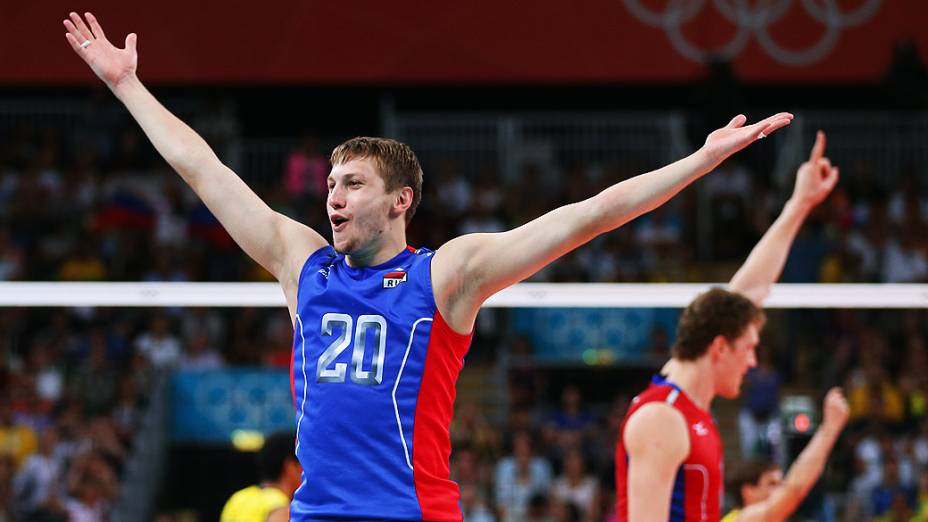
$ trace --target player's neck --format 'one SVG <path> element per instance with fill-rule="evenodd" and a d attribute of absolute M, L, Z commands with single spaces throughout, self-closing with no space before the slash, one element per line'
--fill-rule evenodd
<path fill-rule="evenodd" d="M 403 233 L 383 234 L 384 239 L 380 242 L 372 244 L 368 248 L 346 255 L 346 261 L 348 265 L 354 268 L 359 268 L 379 265 L 386 262 L 395 257 L 407 247 L 404 230 Z"/>
<path fill-rule="evenodd" d="M 706 357 L 693 361 L 676 361 L 668 367 L 667 379 L 681 388 L 693 403 L 707 412 L 715 395 L 715 386 L 712 378 L 711 363 Z"/>
<path fill-rule="evenodd" d="M 260 485 L 263 489 L 272 488 L 282 492 L 289 497 L 292 498 L 292 493 L 288 492 L 287 488 L 283 480 L 279 481 L 270 481 L 264 482 Z"/>

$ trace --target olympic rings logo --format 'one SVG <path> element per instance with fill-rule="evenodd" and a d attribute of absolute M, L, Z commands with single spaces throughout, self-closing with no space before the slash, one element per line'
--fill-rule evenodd
<path fill-rule="evenodd" d="M 870 20 L 881 6 L 881 0 L 867 0 L 855 9 L 845 12 L 837 5 L 838 0 L 799 0 L 799 4 L 814 19 L 824 25 L 824 31 L 818 41 L 804 49 L 795 50 L 783 48 L 770 34 L 769 27 L 784 17 L 792 7 L 793 0 L 711 0 L 716 10 L 727 20 L 736 26 L 736 32 L 728 42 L 716 49 L 703 49 L 689 40 L 683 33 L 683 26 L 702 10 L 708 0 L 670 0 L 662 12 L 657 12 L 642 4 L 642 0 L 623 0 L 627 10 L 641 22 L 652 27 L 663 29 L 674 48 L 687 59 L 702 63 L 714 56 L 730 59 L 740 54 L 753 35 L 768 56 L 780 63 L 793 66 L 802 66 L 818 62 L 830 52 L 838 41 L 842 29 L 858 26 Z"/>

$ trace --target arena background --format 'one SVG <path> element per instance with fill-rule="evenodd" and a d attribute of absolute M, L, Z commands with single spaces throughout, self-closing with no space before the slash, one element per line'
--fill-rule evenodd
<path fill-rule="evenodd" d="M 843 170 L 839 187 L 802 227 L 781 280 L 790 283 L 924 283 L 928 276 L 928 67 L 928 15 L 919 0 L 608 0 L 513 2 L 262 2 L 258 5 L 170 0 L 136 5 L 106 0 L 70 5 L 58 1 L 0 3 L 0 278 L 9 281 L 267 281 L 156 154 L 131 118 L 65 43 L 61 20 L 72 10 L 93 10 L 115 43 L 131 31 L 139 34 L 139 76 L 169 108 L 203 134 L 223 159 L 274 207 L 328 235 L 318 174 L 332 145 L 355 135 L 387 135 L 411 143 L 426 171 L 426 196 L 410 230 L 409 244 L 436 247 L 459 233 L 513 227 L 555 206 L 589 196 L 604 186 L 679 158 L 740 111 L 752 119 L 783 109 L 797 114 L 792 127 L 741 153 L 659 210 L 582 248 L 541 272 L 533 281 L 564 283 L 648 283 L 723 282 L 731 276 L 787 199 L 795 170 L 820 127 L 829 134 L 828 154 Z M 0 520 L 56 520 L 81 502 L 104 503 L 109 520 L 214 521 L 229 493 L 256 480 L 253 450 L 264 431 L 294 428 L 287 367 L 293 333 L 285 309 L 243 305 L 220 307 L 0 307 Z M 678 308 L 517 308 L 484 309 L 458 387 L 451 474 L 464 488 L 467 520 L 532 520 L 612 520 L 615 431 L 630 398 L 667 357 Z M 798 520 L 907 520 L 923 510 L 928 493 L 928 363 L 924 309 L 892 309 L 876 299 L 871 308 L 773 309 L 761 343 L 765 372 L 754 376 L 740 401 L 716 400 L 714 411 L 724 435 L 728 469 L 750 454 L 771 454 L 788 463 L 808 437 L 801 415 L 814 419 L 827 386 L 843 385 L 852 405 L 852 421 Z M 557 493 L 566 462 L 579 453 L 594 499 L 574 510 Z M 527 432 L 533 440 L 533 483 L 524 485 L 511 476 L 513 439 Z M 46 451 L 57 466 L 53 488 L 28 480 L 27 460 Z M 9 304 L 24 296 L 2 285 L 0 300 Z"/>

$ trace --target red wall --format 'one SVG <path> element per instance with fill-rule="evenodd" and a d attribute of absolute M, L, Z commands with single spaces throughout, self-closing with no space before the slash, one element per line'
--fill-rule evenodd
<path fill-rule="evenodd" d="M 838 5 L 847 13 L 876 1 L 879 5 L 873 16 L 854 26 L 833 29 L 834 47 L 818 61 L 805 65 L 788 65 L 771 58 L 756 33 L 748 30 L 744 48 L 734 59 L 736 73 L 744 80 L 760 82 L 876 82 L 888 66 L 894 41 L 914 38 L 923 58 L 928 57 L 928 6 L 918 8 L 925 0 L 505 0 L 421 1 L 359 0 L 267 0 L 246 3 L 186 0 L 165 0 L 133 3 L 128 0 L 88 0 L 65 3 L 60 0 L 0 1 L 0 84 L 76 84 L 96 81 L 66 43 L 61 20 L 73 7 L 94 10 L 111 39 L 122 44 L 127 31 L 139 33 L 140 75 L 146 82 L 163 84 L 212 83 L 266 84 L 271 83 L 568 83 L 686 81 L 702 75 L 704 67 L 679 55 L 665 29 L 648 26 L 633 15 L 629 6 L 635 4 L 657 11 L 673 4 L 702 5 L 677 33 L 708 48 L 726 42 L 737 30 L 715 6 L 783 5 L 789 8 L 777 22 L 763 24 L 774 42 L 794 50 L 814 44 L 826 33 L 825 25 L 811 17 L 805 5 Z"/>

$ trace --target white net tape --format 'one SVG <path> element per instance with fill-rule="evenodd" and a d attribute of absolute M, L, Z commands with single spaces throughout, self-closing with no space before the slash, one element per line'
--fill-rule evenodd
<path fill-rule="evenodd" d="M 120 307 L 190 306 L 195 307 L 276 307 L 285 305 L 283 293 L 276 283 L 75 283 L 53 282 L 0 282 L 0 306 L 19 307 L 81 307 L 85 306 Z M 632 308 L 678 308 L 686 306 L 697 294 L 717 284 L 662 284 L 522 283 L 503 291 L 489 299 L 485 307 Z M 928 284 L 780 284 L 775 286 L 765 303 L 766 308 L 928 308 Z"/>

